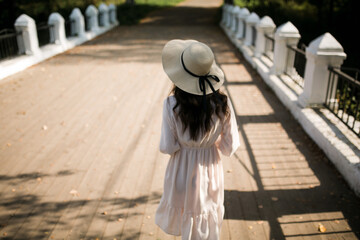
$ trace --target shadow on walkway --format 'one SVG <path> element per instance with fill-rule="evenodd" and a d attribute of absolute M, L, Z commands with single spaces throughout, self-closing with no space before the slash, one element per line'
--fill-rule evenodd
<path fill-rule="evenodd" d="M 159 155 L 157 146 L 161 116 L 161 100 L 165 97 L 170 86 L 161 71 L 161 51 L 165 43 L 172 39 L 195 39 L 209 44 L 215 53 L 217 62 L 224 71 L 227 79 L 223 89 L 230 97 L 234 105 L 243 146 L 229 161 L 225 160 L 225 204 L 226 212 L 222 235 L 224 239 L 360 239 L 360 201 L 348 187 L 318 147 L 314 144 L 272 92 L 226 38 L 216 23 L 219 9 L 215 7 L 200 8 L 196 3 L 204 5 L 219 1 L 191 0 L 178 7 L 153 13 L 138 26 L 121 26 L 87 43 L 11 77 L 7 83 L 0 85 L 0 110 L 5 116 L 0 121 L 7 130 L 0 134 L 1 145 L 5 147 L 11 137 L 22 140 L 20 147 L 13 143 L 11 148 L 0 152 L 0 195 L 0 228 L 3 239 L 48 239 L 56 230 L 55 237 L 62 236 L 72 239 L 105 237 L 103 239 L 137 239 L 143 237 L 155 239 L 174 239 L 160 234 L 152 219 L 160 198 L 167 157 Z M 37 133 L 44 121 L 50 122 L 48 132 Z M 51 160 L 56 165 L 50 174 L 46 167 Z M 326 227 L 326 232 L 317 231 L 320 223 Z M 25 105 L 27 111 L 26 116 L 19 116 Z M 118 196 L 114 189 L 122 189 Z M 35 158 L 26 159 L 28 153 Z M 83 186 L 83 192 L 75 190 Z"/>
<path fill-rule="evenodd" d="M 225 190 L 226 219 L 232 219 L 261 222 L 268 221 L 270 228 L 270 239 L 307 238 L 316 238 L 337 239 L 354 238 L 354 234 L 360 239 L 360 209 L 358 208 L 360 201 L 351 190 L 318 146 L 311 140 L 285 107 L 280 102 L 271 90 L 240 54 L 236 53 L 236 58 L 231 61 L 222 61 L 218 63 L 226 69 L 228 65 L 232 66 L 243 65 L 243 69 L 251 75 L 247 78 L 240 75 L 234 76 L 225 83 L 225 88 L 235 106 L 241 97 L 243 99 L 236 114 L 239 128 L 250 164 L 246 166 L 242 157 L 235 153 L 235 157 L 243 168 L 243 173 L 247 173 L 254 180 L 256 191 Z M 322 233 L 317 228 L 321 224 L 327 227 L 327 231 Z M 261 106 L 265 101 L 267 106 Z"/>

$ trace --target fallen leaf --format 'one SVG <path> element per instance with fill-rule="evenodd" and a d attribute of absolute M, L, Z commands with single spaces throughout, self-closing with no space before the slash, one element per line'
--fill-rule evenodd
<path fill-rule="evenodd" d="M 154 234 L 151 232 L 148 234 L 151 236 Z"/>
<path fill-rule="evenodd" d="M 118 218 L 118 222 L 122 222 L 124 220 L 122 218 Z"/>
<path fill-rule="evenodd" d="M 7 232 L 5 232 L 4 231 L 3 236 L 7 236 Z"/>
<path fill-rule="evenodd" d="M 15 192 L 16 190 L 17 189 L 12 189 L 12 192 Z"/>
<path fill-rule="evenodd" d="M 263 221 L 257 221 L 258 224 L 263 224 Z"/>
<path fill-rule="evenodd" d="M 278 198 L 276 197 L 272 197 L 272 199 L 271 197 L 272 201 L 278 201 Z"/>
<path fill-rule="evenodd" d="M 231 173 L 233 171 L 231 170 L 227 170 L 227 173 Z"/>
<path fill-rule="evenodd" d="M 152 216 L 147 216 L 148 219 L 152 218 L 150 217 Z"/>
<path fill-rule="evenodd" d="M 258 205 L 258 208 L 262 209 L 263 207 L 263 205 Z"/>
<path fill-rule="evenodd" d="M 320 223 L 318 226 L 318 231 L 321 232 L 326 232 L 326 230 L 325 226 Z"/>
<path fill-rule="evenodd" d="M 48 128 L 46 125 L 43 125 L 42 129 L 46 131 Z"/>
<path fill-rule="evenodd" d="M 42 180 L 39 176 L 37 179 L 38 182 L 41 182 Z"/>
<path fill-rule="evenodd" d="M 341 222 L 338 220 L 333 221 L 338 224 Z"/>
<path fill-rule="evenodd" d="M 275 164 L 272 164 L 272 169 L 275 169 L 276 168 Z"/>
<path fill-rule="evenodd" d="M 249 229 L 253 229 L 253 227 L 252 226 L 248 226 Z"/>
<path fill-rule="evenodd" d="M 106 215 L 107 215 L 107 212 L 105 211 L 101 214 Z"/>
<path fill-rule="evenodd" d="M 7 143 L 7 146 L 10 147 L 13 145 L 11 143 Z"/>
<path fill-rule="evenodd" d="M 74 196 L 78 196 L 79 194 L 77 190 L 74 189 L 70 191 L 71 192 L 68 192 Z"/>

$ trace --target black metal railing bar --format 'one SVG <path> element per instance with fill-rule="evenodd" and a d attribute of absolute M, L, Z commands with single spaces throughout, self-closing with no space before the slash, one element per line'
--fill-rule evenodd
<path fill-rule="evenodd" d="M 346 73 L 354 78 L 356 79 L 354 80 L 359 80 L 360 70 L 356 68 L 345 67 L 341 67 L 341 71 L 345 73 Z"/>
<path fill-rule="evenodd" d="M 326 95 L 324 106 L 328 109 L 346 125 L 350 129 L 360 138 L 360 114 L 359 110 L 360 96 L 360 83 L 356 79 L 345 73 L 339 68 L 329 66 L 329 78 Z"/>
<path fill-rule="evenodd" d="M 298 85 L 303 88 L 304 84 L 304 78 L 306 62 L 305 46 L 304 44 L 300 44 L 298 45 L 302 47 L 300 48 L 299 48 L 295 46 L 287 45 L 288 50 L 289 48 L 287 59 L 287 64 L 286 71 L 285 73 Z M 290 65 L 293 64 L 292 66 Z"/>
<path fill-rule="evenodd" d="M 73 34 L 73 30 L 71 29 L 74 29 L 75 25 L 75 20 L 70 20 L 72 19 L 65 21 L 65 29 L 66 37 L 70 37 L 78 35 L 77 34 Z"/>
<path fill-rule="evenodd" d="M 46 23 L 39 23 L 37 26 L 37 31 L 39 46 L 40 47 L 50 43 L 50 29 L 54 27 L 53 25 L 50 25 Z"/>
<path fill-rule="evenodd" d="M 103 20 L 105 19 L 103 17 L 104 13 L 100 12 L 99 11 L 98 18 L 99 26 L 104 26 L 104 24 L 105 24 Z"/>
<path fill-rule="evenodd" d="M 245 38 L 246 34 L 246 22 L 244 19 L 242 22 L 243 29 L 242 38 Z"/>
<path fill-rule="evenodd" d="M 90 24 L 91 16 L 86 16 L 85 21 L 85 31 L 90 31 L 91 29 L 90 28 Z"/>
<path fill-rule="evenodd" d="M 255 26 L 253 26 L 251 27 L 252 31 L 252 35 L 251 44 L 253 46 L 255 46 L 257 36 L 257 32 Z"/>
<path fill-rule="evenodd" d="M 0 31 L 0 60 L 6 59 L 11 57 L 16 56 L 19 54 L 19 49 L 17 41 L 17 36 L 23 34 L 20 32 L 16 32 L 15 30 L 11 29 L 4 29 Z"/>
<path fill-rule="evenodd" d="M 268 34 L 265 34 L 265 48 L 264 55 L 268 58 L 273 61 L 274 50 L 274 46 L 275 42 L 274 38 Z"/>

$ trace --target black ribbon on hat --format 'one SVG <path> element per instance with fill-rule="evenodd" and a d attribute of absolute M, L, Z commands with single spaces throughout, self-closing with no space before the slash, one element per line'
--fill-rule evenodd
<path fill-rule="evenodd" d="M 181 62 L 183 67 L 186 72 L 190 74 L 190 75 L 199 79 L 198 81 L 199 87 L 203 94 L 203 106 L 206 113 L 206 88 L 205 83 L 207 83 L 211 89 L 213 93 L 216 93 L 216 91 L 208 78 L 210 78 L 216 81 L 216 82 L 220 82 L 219 78 L 215 75 L 210 75 L 209 73 L 205 75 L 200 76 L 193 73 L 187 69 L 184 63 L 183 56 L 184 52 L 182 52 L 181 57 Z"/>

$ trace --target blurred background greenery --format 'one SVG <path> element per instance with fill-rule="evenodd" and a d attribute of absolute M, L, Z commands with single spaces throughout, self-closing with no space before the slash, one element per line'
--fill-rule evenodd
<path fill-rule="evenodd" d="M 225 0 L 255 12 L 261 17 L 267 15 L 271 17 L 277 26 L 290 20 L 298 29 L 301 35 L 301 42 L 307 45 L 314 39 L 326 32 L 329 32 L 340 42 L 348 56 L 344 63 L 344 66 L 360 68 L 360 45 L 357 39 L 355 31 L 360 23 L 360 0 Z M 93 4 L 98 7 L 101 2 L 117 4 L 118 8 L 118 19 L 122 25 L 136 24 L 150 12 L 162 8 L 172 6 L 183 0 L 30 0 L 0 0 L 0 30 L 6 28 L 12 28 L 17 17 L 23 13 L 25 13 L 35 19 L 37 23 L 47 21 L 49 15 L 53 12 L 59 12 L 66 20 L 74 7 L 78 7 L 84 13 L 86 8 L 89 4 Z M 129 2 L 136 2 L 130 5 Z"/>
<path fill-rule="evenodd" d="M 122 24 L 135 24 L 149 12 L 157 9 L 172 6 L 184 0 L 133 0 L 135 1 L 127 0 L 30 0 L 0 0 L 0 30 L 4 28 L 13 28 L 13 25 L 17 17 L 24 13 L 32 17 L 37 22 L 47 22 L 49 15 L 53 12 L 59 12 L 66 20 L 74 7 L 78 7 L 84 15 L 86 7 L 91 4 L 95 5 L 97 7 L 102 3 L 110 4 L 111 3 L 118 6 L 118 18 Z M 134 5 L 130 3 L 134 1 Z"/>
<path fill-rule="evenodd" d="M 300 42 L 307 46 L 314 39 L 326 32 L 330 32 L 338 41 L 342 45 L 347 56 L 343 66 L 358 68 L 360 69 L 360 46 L 355 30 L 357 30 L 360 23 L 360 0 L 233 0 L 235 4 L 241 7 L 247 7 L 250 12 L 254 11 L 261 17 L 267 15 L 271 17 L 276 25 L 278 26 L 290 20 L 298 29 L 301 35 Z"/>

